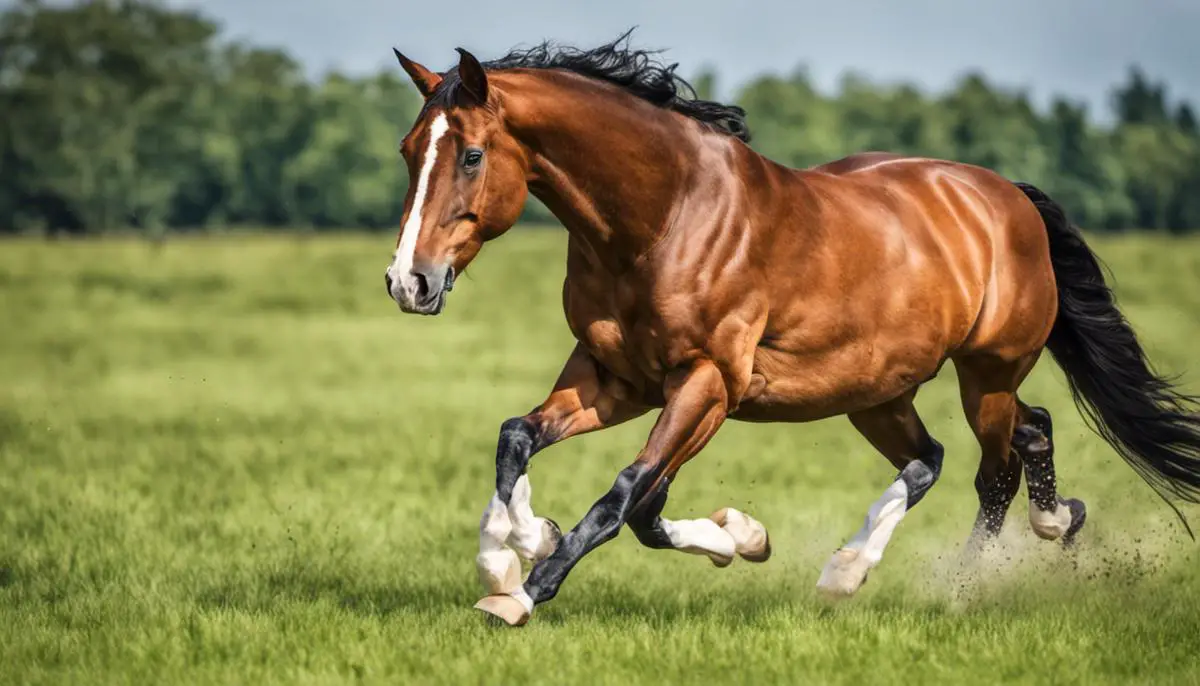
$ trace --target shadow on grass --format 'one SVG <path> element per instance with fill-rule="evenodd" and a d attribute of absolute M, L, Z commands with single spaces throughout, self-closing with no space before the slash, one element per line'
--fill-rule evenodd
<path fill-rule="evenodd" d="M 293 610 L 299 605 L 335 607 L 362 617 L 386 618 L 404 615 L 459 616 L 479 599 L 480 591 L 472 579 L 448 578 L 444 575 L 396 577 L 392 575 L 383 578 L 349 567 L 342 569 L 274 569 L 258 574 L 239 574 L 236 578 L 200 588 L 193 598 L 202 609 L 262 614 Z M 677 593 L 645 592 L 631 579 L 629 583 L 603 582 L 586 586 L 575 584 L 563 589 L 559 598 L 538 608 L 538 623 L 559 627 L 583 621 L 599 625 L 636 623 L 657 626 L 683 625 L 699 621 L 757 624 L 767 621 L 768 615 L 784 613 L 804 614 L 823 611 L 809 594 L 798 593 L 791 583 L 768 582 L 746 584 L 731 594 L 723 584 L 710 589 L 680 588 Z"/>
<path fill-rule="evenodd" d="M 333 606 L 364 617 L 386 617 L 399 613 L 441 613 L 453 608 L 461 608 L 464 600 L 463 585 L 442 579 L 430 580 L 411 578 L 403 580 L 371 578 L 354 570 L 318 570 L 301 568 L 293 570 L 275 570 L 259 576 L 248 577 L 204 587 L 194 597 L 201 608 L 256 613 L 267 613 L 299 604 Z"/>

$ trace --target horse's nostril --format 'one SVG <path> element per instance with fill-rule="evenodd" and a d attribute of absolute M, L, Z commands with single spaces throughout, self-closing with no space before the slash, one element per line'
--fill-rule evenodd
<path fill-rule="evenodd" d="M 414 276 L 417 284 L 417 298 L 420 302 L 424 300 L 429 296 L 430 290 L 428 280 L 425 274 L 421 272 L 414 272 Z"/>
<path fill-rule="evenodd" d="M 385 281 L 386 289 L 390 297 L 392 293 L 392 285 L 393 281 L 389 273 L 385 270 Z"/>

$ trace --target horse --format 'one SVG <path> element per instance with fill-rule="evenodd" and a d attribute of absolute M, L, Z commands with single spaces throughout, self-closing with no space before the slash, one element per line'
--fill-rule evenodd
<path fill-rule="evenodd" d="M 485 594 L 475 607 L 511 626 L 525 625 L 536 606 L 554 598 L 571 569 L 589 552 L 628 527 L 645 546 L 707 556 L 719 568 L 735 561 L 764 562 L 773 550 L 765 526 L 747 513 L 725 507 L 704 518 L 672 520 L 663 516 L 670 484 L 726 421 L 804 422 L 842 415 L 898 470 L 855 534 L 833 554 L 816 581 L 819 592 L 840 599 L 858 591 L 899 524 L 940 478 L 944 451 L 914 410 L 914 396 L 950 360 L 957 370 L 962 406 L 981 453 L 975 484 L 980 507 L 967 543 L 976 546 L 996 536 L 1025 475 L 1031 528 L 1042 539 L 1073 541 L 1086 521 L 1085 504 L 1057 494 L 1051 414 L 1018 396 L 1018 388 L 1046 348 L 1062 369 L 1077 407 L 1096 431 L 1185 519 L 1173 501 L 1200 502 L 1200 420 L 1193 410 L 1198 400 L 1153 371 L 1132 327 L 1117 308 L 1099 260 L 1059 204 L 1037 188 L 966 163 L 877 152 L 857 154 L 809 169 L 789 169 L 752 150 L 744 109 L 704 100 L 654 52 L 630 47 L 627 35 L 592 50 L 539 44 L 486 63 L 459 47 L 457 67 L 438 73 L 393 50 L 425 102 L 400 147 L 411 181 L 385 286 L 402 312 L 439 315 L 456 280 L 483 248 L 516 224 L 530 192 L 551 210 L 569 234 L 562 306 L 576 343 L 544 402 L 500 426 L 494 492 L 482 513 L 476 565 Z M 534 512 L 526 469 L 533 454 L 569 438 L 614 426 L 661 409 L 642 450 L 569 533 Z"/>

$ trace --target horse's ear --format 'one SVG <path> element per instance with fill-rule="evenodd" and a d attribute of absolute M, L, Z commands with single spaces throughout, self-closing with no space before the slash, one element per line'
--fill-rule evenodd
<path fill-rule="evenodd" d="M 409 75 L 417 89 L 424 98 L 429 98 L 440 84 L 442 80 L 441 76 L 422 65 L 409 59 L 393 47 L 394 53 L 403 69 Z"/>
<path fill-rule="evenodd" d="M 456 49 L 460 56 L 458 72 L 462 85 L 476 104 L 483 105 L 487 103 L 488 95 L 488 85 L 486 73 L 482 65 L 471 53 L 460 47 Z"/>

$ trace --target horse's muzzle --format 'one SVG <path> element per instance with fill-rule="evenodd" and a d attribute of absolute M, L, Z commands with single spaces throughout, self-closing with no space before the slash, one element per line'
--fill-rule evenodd
<path fill-rule="evenodd" d="M 396 301 L 402 311 L 408 313 L 431 315 L 440 314 L 445 307 L 447 295 L 454 288 L 455 272 L 452 266 L 445 264 L 438 266 L 415 266 L 406 274 L 396 276 L 391 266 L 385 273 L 385 283 L 389 296 Z"/>

